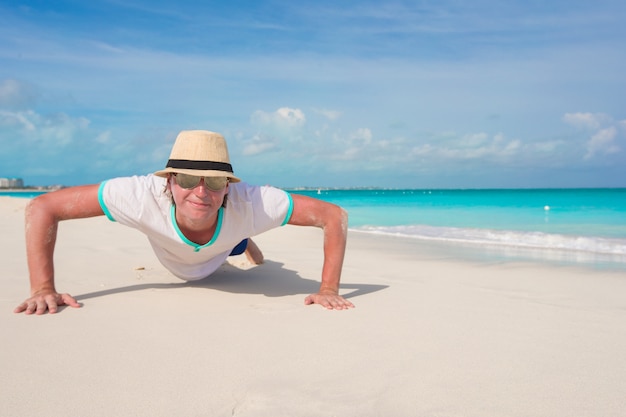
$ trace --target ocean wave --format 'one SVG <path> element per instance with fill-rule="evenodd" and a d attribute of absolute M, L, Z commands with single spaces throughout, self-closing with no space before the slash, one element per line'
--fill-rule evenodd
<path fill-rule="evenodd" d="M 544 233 L 540 232 L 484 229 L 444 227 L 439 227 L 424 225 L 406 225 L 404 226 L 364 226 L 352 229 L 356 231 L 378 234 L 398 236 L 427 240 L 459 243 L 473 245 L 488 245 L 494 247 L 502 247 L 575 251 L 607 255 L 626 256 L 626 239 L 595 237 Z"/>

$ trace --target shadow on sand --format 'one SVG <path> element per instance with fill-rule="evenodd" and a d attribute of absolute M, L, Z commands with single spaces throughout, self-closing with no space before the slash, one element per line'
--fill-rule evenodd
<path fill-rule="evenodd" d="M 88 299 L 121 293 L 154 289 L 200 288 L 239 294 L 262 294 L 268 297 L 280 297 L 300 294 L 307 295 L 316 292 L 319 288 L 319 281 L 301 278 L 296 271 L 285 269 L 282 263 L 266 260 L 264 264 L 245 270 L 237 268 L 229 264 L 225 264 L 209 277 L 202 280 L 168 284 L 156 283 L 146 283 L 98 291 L 79 295 L 75 297 L 79 302 Z M 341 290 L 354 290 L 342 295 L 346 298 L 352 298 L 383 290 L 389 286 L 383 285 L 341 283 Z"/>

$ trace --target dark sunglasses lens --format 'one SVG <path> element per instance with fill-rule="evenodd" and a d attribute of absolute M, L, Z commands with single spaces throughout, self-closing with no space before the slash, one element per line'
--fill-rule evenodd
<path fill-rule="evenodd" d="M 204 183 L 210 190 L 217 191 L 222 190 L 226 185 L 228 181 L 228 178 L 224 177 L 204 177 Z"/>
<path fill-rule="evenodd" d="M 185 189 L 192 189 L 196 187 L 200 181 L 201 177 L 178 173 L 175 177 L 177 184 L 181 187 Z"/>

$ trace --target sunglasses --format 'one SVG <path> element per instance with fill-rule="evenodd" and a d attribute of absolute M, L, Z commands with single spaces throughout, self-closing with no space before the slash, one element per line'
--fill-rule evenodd
<path fill-rule="evenodd" d="M 218 191 L 222 190 L 226 186 L 229 181 L 227 177 L 198 176 L 191 175 L 179 173 L 176 173 L 173 175 L 176 182 L 180 187 L 188 190 L 193 189 L 199 185 L 201 179 L 203 179 L 204 185 L 210 190 L 214 191 Z"/>

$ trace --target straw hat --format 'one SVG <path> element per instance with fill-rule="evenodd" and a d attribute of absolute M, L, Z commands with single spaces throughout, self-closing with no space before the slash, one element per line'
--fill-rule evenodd
<path fill-rule="evenodd" d="M 229 178 L 231 182 L 238 182 L 241 180 L 234 176 L 232 166 L 231 166 L 226 142 L 223 136 L 214 132 L 199 130 L 193 130 L 191 131 L 181 131 L 177 137 L 172 149 L 170 156 L 165 169 L 155 172 L 154 175 L 162 177 L 167 177 L 169 173 L 180 173 L 197 176 L 224 176 Z"/>

